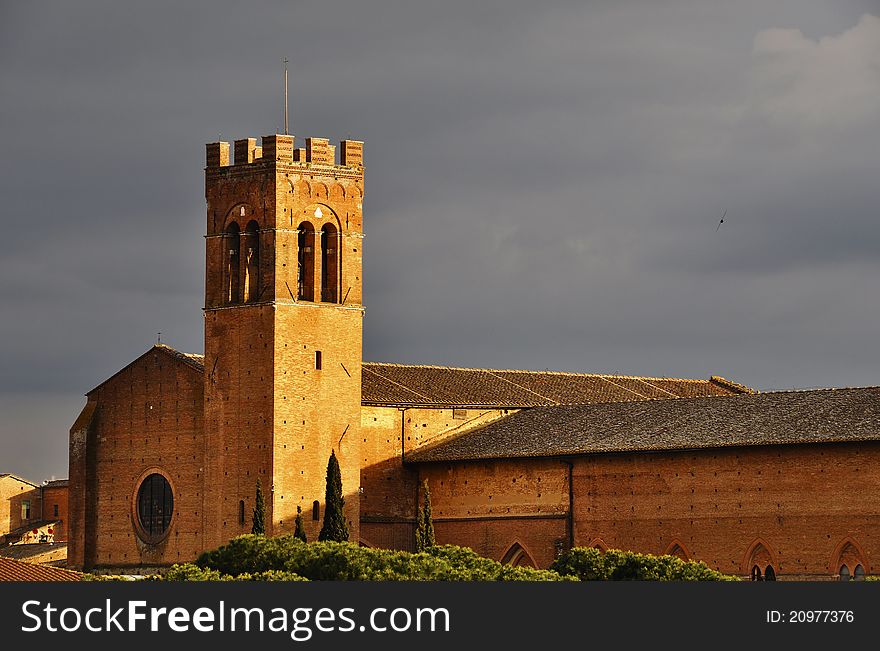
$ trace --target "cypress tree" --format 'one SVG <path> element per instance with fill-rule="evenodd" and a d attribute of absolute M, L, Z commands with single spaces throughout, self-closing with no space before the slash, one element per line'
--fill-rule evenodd
<path fill-rule="evenodd" d="M 303 542 L 307 542 L 307 538 L 304 526 L 301 507 L 297 505 L 297 513 L 295 523 L 294 537 L 302 541 Z"/>
<path fill-rule="evenodd" d="M 265 534 L 265 508 L 262 490 L 259 477 L 256 482 L 256 488 L 255 505 L 253 513 L 253 517 L 252 534 Z"/>
<path fill-rule="evenodd" d="M 343 511 L 344 501 L 342 490 L 341 472 L 334 450 L 328 461 L 326 481 L 325 508 L 323 522 L 318 541 L 347 541 L 349 537 L 348 530 Z"/>
<path fill-rule="evenodd" d="M 424 480 L 423 486 L 424 494 L 424 505 L 422 511 L 423 530 L 422 539 L 422 544 L 425 549 L 436 546 L 432 515 L 431 501 L 428 481 Z"/>
<path fill-rule="evenodd" d="M 424 538 L 425 532 L 424 510 L 417 507 L 417 519 L 415 533 L 415 552 L 417 553 L 425 550 Z"/>

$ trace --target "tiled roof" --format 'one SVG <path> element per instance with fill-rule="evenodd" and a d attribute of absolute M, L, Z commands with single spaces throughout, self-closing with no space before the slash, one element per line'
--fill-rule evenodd
<path fill-rule="evenodd" d="M 525 407 L 567 404 L 574 404 L 710 396 L 725 396 L 752 391 L 748 388 L 717 377 L 706 380 L 678 379 L 536 371 L 473 369 L 436 366 L 364 363 L 362 377 L 362 400 L 364 404 L 385 405 L 459 406 L 478 407 Z"/>
<path fill-rule="evenodd" d="M 362 366 L 362 403 L 369 405 L 417 406 L 505 407 L 513 408 L 565 404 L 577 404 L 639 400 L 731 395 L 752 392 L 749 388 L 715 376 L 707 380 L 641 377 L 604 374 L 587 374 L 544 371 L 498 370 L 364 362 Z M 181 352 L 159 343 L 158 348 L 186 364 L 204 372 L 204 359 L 202 355 Z"/>
<path fill-rule="evenodd" d="M 45 483 L 44 487 L 48 488 L 52 488 L 69 487 L 69 479 L 60 479 L 58 480 L 52 480 Z"/>
<path fill-rule="evenodd" d="M 735 395 L 725 398 L 639 401 L 617 404 L 572 405 L 541 407 L 525 410 L 453 438 L 408 454 L 407 461 L 416 462 L 573 455 L 635 451 L 652 451 L 766 445 L 880 440 L 880 387 L 868 387 Z"/>
<path fill-rule="evenodd" d="M 9 558 L 0 557 L 0 581 L 80 581 L 82 576 L 80 573 L 65 569 L 24 562 Z"/>

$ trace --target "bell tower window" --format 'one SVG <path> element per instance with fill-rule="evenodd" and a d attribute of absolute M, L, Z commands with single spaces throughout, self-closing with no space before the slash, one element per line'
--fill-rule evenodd
<path fill-rule="evenodd" d="M 314 301 L 315 271 L 314 267 L 315 231 L 313 225 L 308 222 L 304 222 L 299 225 L 298 240 L 298 299 L 306 301 Z"/>
<path fill-rule="evenodd" d="M 338 303 L 338 279 L 339 241 L 338 232 L 335 226 L 331 224 L 326 224 L 321 231 L 321 273 L 322 277 L 321 288 L 321 302 Z"/>
<path fill-rule="evenodd" d="M 225 232 L 223 254 L 225 259 L 224 272 L 226 278 L 224 296 L 226 304 L 232 304 L 240 302 L 240 227 L 236 222 L 232 222 L 227 228 Z"/>
<path fill-rule="evenodd" d="M 260 236 L 258 224 L 252 220 L 247 225 L 245 231 L 243 257 L 244 280 L 243 285 L 243 302 L 253 302 L 259 300 L 260 294 Z"/>

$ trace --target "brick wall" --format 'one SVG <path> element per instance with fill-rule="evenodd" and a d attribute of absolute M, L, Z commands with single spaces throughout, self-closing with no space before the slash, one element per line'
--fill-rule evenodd
<path fill-rule="evenodd" d="M 66 542 L 69 517 L 68 510 L 68 486 L 62 486 L 54 487 L 52 486 L 43 487 L 42 494 L 44 519 L 58 521 L 54 528 L 54 542 Z M 57 506 L 57 516 L 55 512 Z"/>
<path fill-rule="evenodd" d="M 692 452 L 586 457 L 577 461 L 574 472 L 576 540 L 581 546 L 599 538 L 607 546 L 662 554 L 679 542 L 690 556 L 726 573 L 747 575 L 750 554 L 758 544 L 766 549 L 780 578 L 832 576 L 837 548 L 850 539 L 864 554 L 863 562 L 873 567 L 874 559 L 880 558 L 880 502 L 875 495 L 880 476 L 880 444 L 868 443 L 767 447 Z"/>
<path fill-rule="evenodd" d="M 868 442 L 708 450 L 700 451 L 583 456 L 574 459 L 572 476 L 575 545 L 626 549 L 655 554 L 673 553 L 702 561 L 723 572 L 746 576 L 752 564 L 772 564 L 779 579 L 832 578 L 844 563 L 852 570 L 861 563 L 867 572 L 880 571 L 880 505 L 875 488 L 880 480 L 880 444 Z M 540 566 L 548 566 L 560 538 L 567 542 L 568 474 L 566 462 L 548 459 L 419 464 L 420 477 L 429 479 L 439 542 L 470 546 L 480 553 L 501 560 L 508 547 L 519 540 Z"/>
<path fill-rule="evenodd" d="M 74 428 L 71 437 L 70 551 L 69 562 L 73 567 L 155 565 L 193 559 L 203 548 L 202 530 L 204 445 L 202 407 L 202 374 L 158 348 L 154 348 L 96 389 L 89 398 L 96 407 L 84 432 Z M 140 481 L 151 472 L 160 472 L 166 475 L 174 491 L 174 513 L 167 537 L 157 545 L 146 545 L 136 533 L 134 501 Z"/>
<path fill-rule="evenodd" d="M 428 479 L 432 500 L 432 508 L 438 542 L 468 546 L 486 557 L 502 560 L 509 549 L 516 543 L 522 546 L 539 567 L 547 567 L 552 561 L 561 542 L 566 540 L 566 518 L 568 499 L 567 465 L 555 459 L 532 459 L 528 460 L 480 461 L 445 464 L 421 464 L 419 468 L 420 479 Z"/>

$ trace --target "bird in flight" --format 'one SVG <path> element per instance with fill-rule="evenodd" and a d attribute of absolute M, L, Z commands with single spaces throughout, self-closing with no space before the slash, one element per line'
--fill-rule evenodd
<path fill-rule="evenodd" d="M 716 231 L 717 233 L 720 228 L 721 224 L 725 223 L 724 222 L 724 217 L 726 216 L 727 210 L 728 209 L 724 209 L 723 213 L 717 227 L 716 226 Z"/>

